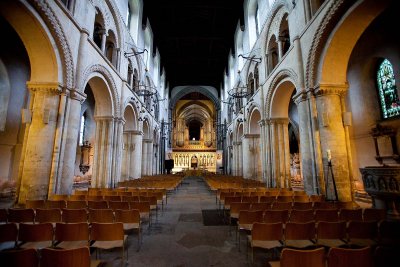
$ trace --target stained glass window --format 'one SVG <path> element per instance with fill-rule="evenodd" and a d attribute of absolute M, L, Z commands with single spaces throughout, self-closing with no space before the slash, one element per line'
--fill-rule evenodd
<path fill-rule="evenodd" d="M 386 58 L 380 65 L 377 74 L 377 81 L 379 93 L 380 102 L 382 113 L 384 119 L 399 116 L 400 114 L 400 102 L 398 97 L 397 90 L 395 82 L 395 78 L 392 65 Z"/>

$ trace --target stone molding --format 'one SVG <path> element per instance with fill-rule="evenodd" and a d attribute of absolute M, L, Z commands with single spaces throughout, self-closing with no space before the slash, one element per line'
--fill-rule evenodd
<path fill-rule="evenodd" d="M 348 85 L 346 84 L 319 84 L 314 90 L 315 97 L 316 96 L 333 95 L 337 95 L 341 96 L 345 94 L 346 93 L 348 89 Z"/>
<path fill-rule="evenodd" d="M 142 141 L 143 143 L 147 143 L 148 144 L 153 143 L 153 140 L 151 139 L 143 139 Z"/>
<path fill-rule="evenodd" d="M 260 134 L 244 134 L 242 137 L 242 139 L 252 139 L 259 138 L 260 136 Z"/>
<path fill-rule="evenodd" d="M 64 83 L 67 88 L 73 88 L 74 84 L 74 66 L 72 54 L 64 32 L 59 21 L 56 16 L 55 13 L 50 6 L 47 1 L 43 0 L 30 0 L 29 2 L 33 5 L 42 17 L 49 28 L 50 32 L 55 36 L 53 36 L 57 45 L 61 51 L 60 55 L 62 59 L 63 63 L 63 68 L 62 66 Z"/>
<path fill-rule="evenodd" d="M 143 132 L 142 131 L 132 130 L 127 130 L 122 132 L 125 134 L 125 133 L 129 134 L 134 135 L 139 135 L 143 136 Z"/>
<path fill-rule="evenodd" d="M 233 146 L 238 146 L 242 144 L 242 142 L 240 141 L 235 141 L 231 144 L 233 144 Z"/>
<path fill-rule="evenodd" d="M 84 102 L 87 97 L 87 95 L 85 93 L 78 91 L 74 89 L 72 90 L 70 90 L 69 95 L 71 99 L 79 101 L 81 105 Z"/>

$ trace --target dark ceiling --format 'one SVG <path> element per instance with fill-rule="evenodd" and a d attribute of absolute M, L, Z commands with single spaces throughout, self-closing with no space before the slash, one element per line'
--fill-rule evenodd
<path fill-rule="evenodd" d="M 159 50 L 161 57 L 161 66 L 165 68 L 167 80 L 171 89 L 176 86 L 191 85 L 204 85 L 213 86 L 219 88 L 223 80 L 223 72 L 227 65 L 229 52 L 233 47 L 233 39 L 237 24 L 240 20 L 243 26 L 243 0 L 144 0 L 144 23 L 148 17 L 154 34 L 154 44 Z"/>

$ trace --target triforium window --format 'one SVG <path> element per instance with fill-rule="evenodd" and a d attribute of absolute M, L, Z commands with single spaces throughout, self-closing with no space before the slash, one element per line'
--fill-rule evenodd
<path fill-rule="evenodd" d="M 400 102 L 398 97 L 397 90 L 395 82 L 395 78 L 392 65 L 386 58 L 380 65 L 377 74 L 377 82 L 379 93 L 380 102 L 382 114 L 384 119 L 390 118 L 392 117 L 396 117 L 400 115 Z"/>

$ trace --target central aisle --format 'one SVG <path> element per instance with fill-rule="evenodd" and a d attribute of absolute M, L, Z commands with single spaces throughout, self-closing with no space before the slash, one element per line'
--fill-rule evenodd
<path fill-rule="evenodd" d="M 215 195 L 209 191 L 201 177 L 187 177 L 177 191 L 168 195 L 168 203 L 163 212 L 159 210 L 157 222 L 153 216 L 153 224 L 149 230 L 145 224 L 143 231 L 143 242 L 140 251 L 136 252 L 136 236 L 130 237 L 129 254 L 129 266 L 144 267 L 162 267 L 166 266 L 170 267 L 213 266 L 248 266 L 245 251 L 239 252 L 235 242 L 235 234 L 229 235 L 229 230 L 228 226 L 203 226 L 202 210 L 214 210 L 218 207 L 215 202 Z"/>

